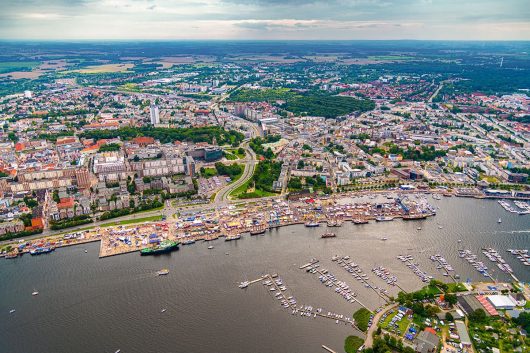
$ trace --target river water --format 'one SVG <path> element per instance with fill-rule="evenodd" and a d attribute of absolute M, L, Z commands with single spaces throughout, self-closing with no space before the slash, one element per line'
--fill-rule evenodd
<path fill-rule="evenodd" d="M 365 288 L 330 259 L 335 254 L 348 255 L 366 271 L 375 284 L 385 285 L 369 271 L 376 265 L 383 265 L 398 277 L 400 286 L 406 290 L 416 290 L 424 284 L 395 256 L 411 253 L 422 269 L 440 279 L 445 279 L 429 259 L 430 255 L 440 252 L 464 279 L 481 280 L 482 276 L 458 256 L 457 249 L 461 247 L 472 250 L 491 268 L 497 268 L 480 253 L 481 247 L 494 247 L 512 267 L 520 280 L 530 281 L 530 271 L 505 249 L 530 247 L 530 217 L 507 213 L 495 201 L 451 198 L 430 201 L 439 208 L 437 216 L 421 221 L 398 221 L 360 225 L 346 224 L 340 228 L 333 228 L 337 238 L 320 239 L 326 227 L 308 229 L 302 226 L 292 226 L 268 232 L 263 236 L 244 236 L 241 240 L 229 242 L 196 243 L 171 254 L 157 257 L 141 257 L 136 253 L 98 259 L 99 243 L 62 248 L 51 254 L 32 257 L 28 255 L 14 260 L 0 260 L 0 352 L 21 353 L 44 352 L 120 352 L 156 353 L 187 352 L 201 353 L 228 352 L 276 352 L 301 353 L 322 352 L 322 344 L 342 353 L 345 336 L 356 333 L 351 327 L 323 318 L 303 318 L 282 307 L 265 286 L 257 283 L 244 290 L 237 288 L 239 281 L 255 279 L 266 273 L 278 273 L 298 303 L 349 316 L 361 306 L 347 302 L 330 288 L 323 286 L 316 276 L 298 268 L 312 258 L 318 258 L 322 265 L 355 289 L 361 302 L 372 309 L 383 303 L 373 291 Z M 161 268 L 169 268 L 170 275 L 159 277 L 154 273 Z M 494 271 L 493 275 L 500 280 L 510 280 L 505 274 Z M 41 293 L 37 296 L 30 295 L 35 288 Z M 390 288 L 390 293 L 397 294 L 397 288 Z M 503 223 L 496 223 L 501 216 Z"/>

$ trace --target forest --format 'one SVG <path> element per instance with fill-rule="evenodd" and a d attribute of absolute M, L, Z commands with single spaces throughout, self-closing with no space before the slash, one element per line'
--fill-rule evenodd
<path fill-rule="evenodd" d="M 220 127 L 214 126 L 187 128 L 155 128 L 147 126 L 148 127 L 125 127 L 115 130 L 95 130 L 83 132 L 80 137 L 84 138 L 99 139 L 110 139 L 119 137 L 124 140 L 129 140 L 141 136 L 151 137 L 163 143 L 171 143 L 176 141 L 203 142 L 212 143 L 214 137 L 219 145 L 223 145 L 228 144 L 237 147 L 244 138 L 244 135 L 234 130 L 225 130 Z"/>

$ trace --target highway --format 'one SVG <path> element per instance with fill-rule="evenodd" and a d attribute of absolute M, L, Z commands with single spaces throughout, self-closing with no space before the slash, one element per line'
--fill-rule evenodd
<path fill-rule="evenodd" d="M 237 188 L 242 185 L 250 179 L 251 179 L 254 173 L 257 160 L 257 157 L 253 150 L 249 146 L 249 140 L 245 140 L 240 146 L 246 151 L 246 156 L 244 160 L 245 168 L 240 178 L 236 181 L 224 187 L 218 191 L 214 199 L 214 204 L 226 203 L 230 201 L 229 198 L 230 193 Z M 238 120 L 243 124 L 250 128 L 251 132 L 251 138 L 256 137 L 261 135 L 260 131 L 256 124 L 250 122 L 241 118 L 233 117 L 234 119 Z"/>
<path fill-rule="evenodd" d="M 256 156 L 254 152 L 248 145 L 248 140 L 240 146 L 246 151 L 245 163 L 245 167 L 243 172 L 240 178 L 236 181 L 232 183 L 227 185 L 217 192 L 217 193 L 213 202 L 217 204 L 227 202 L 229 201 L 229 194 L 234 190 L 245 183 L 253 176 L 256 164 Z"/>

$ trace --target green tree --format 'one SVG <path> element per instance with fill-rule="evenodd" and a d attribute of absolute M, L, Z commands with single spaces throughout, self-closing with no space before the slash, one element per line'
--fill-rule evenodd
<path fill-rule="evenodd" d="M 446 294 L 444 298 L 445 301 L 451 305 L 455 305 L 457 302 L 457 296 L 454 294 Z"/>
<path fill-rule="evenodd" d="M 468 317 L 470 321 L 478 323 L 482 323 L 486 321 L 487 317 L 487 316 L 484 310 L 479 308 L 472 312 Z"/>

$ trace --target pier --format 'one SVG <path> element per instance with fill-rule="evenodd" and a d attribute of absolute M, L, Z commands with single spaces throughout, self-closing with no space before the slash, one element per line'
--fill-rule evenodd
<path fill-rule="evenodd" d="M 346 282 L 341 281 L 337 278 L 331 273 L 326 270 L 321 269 L 317 268 L 313 268 L 307 272 L 314 273 L 318 273 L 324 280 L 320 281 L 325 285 L 330 282 L 334 288 L 341 288 L 341 292 L 335 292 L 342 295 L 345 300 L 352 303 L 355 302 L 370 311 L 370 309 L 355 297 L 357 293 L 350 291 L 349 287 L 345 289 L 342 285 Z M 316 260 L 311 261 L 316 265 L 319 261 L 315 259 Z M 310 266 L 305 266 L 305 264 L 303 268 L 310 268 Z M 345 291 L 347 293 L 339 293 Z"/>
<path fill-rule="evenodd" d="M 431 255 L 431 260 L 436 264 L 445 270 L 445 272 L 444 276 L 447 277 L 451 278 L 455 283 L 457 282 L 456 278 L 449 272 L 454 271 L 453 267 L 446 262 L 445 258 L 440 255 Z"/>
<path fill-rule="evenodd" d="M 299 269 L 304 269 L 310 266 L 312 266 L 319 262 L 318 260 L 314 259 L 314 260 L 299 267 Z"/>
<path fill-rule="evenodd" d="M 497 282 L 491 275 L 488 271 L 488 267 L 481 261 L 478 261 L 478 256 L 469 250 L 465 249 L 460 249 L 458 250 L 459 254 L 459 257 L 466 261 L 480 273 L 485 277 L 487 277 L 496 283 Z"/>
<path fill-rule="evenodd" d="M 398 259 L 404 263 L 405 263 L 408 268 L 412 270 L 414 274 L 419 277 L 422 282 L 426 283 L 430 281 L 433 277 L 429 275 L 425 272 L 421 270 L 417 264 L 413 263 L 413 259 L 412 255 L 398 255 Z"/>
<path fill-rule="evenodd" d="M 287 286 L 283 284 L 279 285 L 276 281 L 279 280 L 282 284 L 282 280 L 276 275 L 266 274 L 252 281 L 246 281 L 247 286 L 241 288 L 245 288 L 248 286 L 256 283 L 263 282 L 274 289 L 273 293 L 281 293 L 274 296 L 281 300 L 283 306 L 292 310 L 292 315 L 300 313 L 300 317 L 309 317 L 318 318 L 316 317 L 324 318 L 335 321 L 336 324 L 341 323 L 349 325 L 362 332 L 355 324 L 354 320 L 350 319 L 348 315 L 341 315 L 330 312 L 324 312 L 321 308 L 315 309 L 311 306 L 307 305 L 298 305 L 293 297 L 289 297 L 285 294 Z M 284 291 L 279 287 L 284 287 Z"/>
<path fill-rule="evenodd" d="M 381 298 L 387 303 L 389 302 L 389 296 L 385 293 L 381 294 L 372 284 L 368 282 L 369 281 L 361 276 L 365 275 L 368 276 L 362 271 L 361 267 L 353 262 L 347 263 L 343 256 L 337 262 L 338 265 L 342 267 L 349 273 L 362 283 L 367 288 L 372 290 Z M 361 272 L 356 271 L 357 268 Z M 366 308 L 369 310 L 371 309 Z M 349 260 L 349 255 L 348 258 Z"/>
<path fill-rule="evenodd" d="M 322 345 L 322 348 L 327 351 L 331 353 L 338 353 L 336 352 L 330 348 L 324 345 Z"/>

